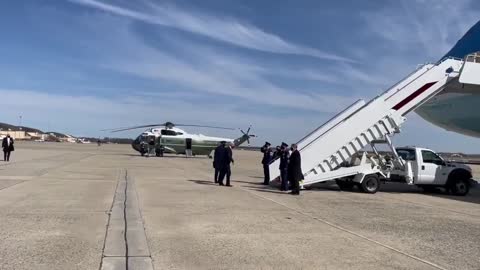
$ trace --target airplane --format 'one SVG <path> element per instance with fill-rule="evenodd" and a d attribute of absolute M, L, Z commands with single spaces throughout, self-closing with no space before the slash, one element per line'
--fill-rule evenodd
<path fill-rule="evenodd" d="M 90 144 L 91 142 L 83 138 L 78 138 L 77 141 L 77 143 L 84 144 Z"/>
<path fill-rule="evenodd" d="M 251 127 L 245 132 L 241 129 L 242 136 L 236 139 L 207 136 L 202 134 L 190 134 L 175 126 L 194 127 L 200 127 L 216 129 L 235 130 L 231 128 L 199 125 L 177 124 L 171 122 L 167 122 L 162 124 L 154 124 L 108 130 L 114 132 L 119 132 L 129 130 L 144 128 L 149 128 L 139 135 L 132 143 L 132 148 L 143 156 L 146 155 L 154 154 L 148 150 L 152 148 L 148 143 L 153 142 L 155 155 L 161 157 L 164 153 L 177 154 L 184 154 L 188 156 L 204 155 L 212 157 L 212 152 L 223 140 L 227 143 L 232 143 L 235 147 L 239 146 L 245 142 L 250 143 L 250 138 L 255 137 L 255 135 L 250 134 Z"/>
<path fill-rule="evenodd" d="M 460 77 L 448 85 L 445 89 L 416 110 L 417 114 L 429 122 L 446 130 L 474 137 L 480 137 L 480 115 L 477 110 L 480 106 L 480 84 L 470 84 Z M 442 59 L 449 58 L 455 58 L 464 59 L 466 63 L 471 62 L 480 63 L 480 21 L 478 21 L 455 45 Z"/>

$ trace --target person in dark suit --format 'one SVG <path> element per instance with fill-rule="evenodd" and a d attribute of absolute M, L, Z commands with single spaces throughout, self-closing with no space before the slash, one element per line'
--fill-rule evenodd
<path fill-rule="evenodd" d="M 282 151 L 282 146 L 276 146 L 275 151 L 273 151 L 272 158 L 270 162 L 271 163 L 272 163 L 281 157 Z"/>
<path fill-rule="evenodd" d="M 296 195 L 300 195 L 300 187 L 299 182 L 303 179 L 303 175 L 301 165 L 301 156 L 296 144 L 292 144 L 291 146 L 291 150 L 292 152 L 289 159 L 288 168 L 288 180 L 291 181 L 292 185 L 292 190 L 291 194 Z"/>
<path fill-rule="evenodd" d="M 270 180 L 269 165 L 271 163 L 272 159 L 272 152 L 270 146 L 272 145 L 268 142 L 266 142 L 264 146 L 260 149 L 263 154 L 262 162 L 261 163 L 263 164 L 264 176 L 264 185 L 269 185 Z"/>
<path fill-rule="evenodd" d="M 4 154 L 4 161 L 9 161 L 10 157 L 12 151 L 14 151 L 14 142 L 13 137 L 12 139 L 8 133 L 7 135 L 2 141 L 2 146 Z"/>
<path fill-rule="evenodd" d="M 226 143 L 225 141 L 221 141 L 219 145 L 215 148 L 214 153 L 213 167 L 215 171 L 214 176 L 214 182 L 217 183 L 218 183 L 218 179 L 220 170 L 220 163 L 222 152 L 225 149 Z"/>
<path fill-rule="evenodd" d="M 232 149 L 233 145 L 230 143 L 231 144 L 227 145 L 221 153 L 220 168 L 220 173 L 218 181 L 220 186 L 223 186 L 223 180 L 226 175 L 226 186 L 230 187 L 232 186 L 230 183 L 231 172 L 230 163 L 234 164 L 233 154 Z"/>
<path fill-rule="evenodd" d="M 281 152 L 279 153 L 280 157 L 280 163 L 279 167 L 281 180 L 281 191 L 288 191 L 289 187 L 288 186 L 288 164 L 290 155 L 289 152 L 288 146 L 286 143 L 282 143 L 281 148 Z"/>
<path fill-rule="evenodd" d="M 148 147 L 148 156 L 153 155 L 155 152 L 155 136 L 149 136 Z"/>

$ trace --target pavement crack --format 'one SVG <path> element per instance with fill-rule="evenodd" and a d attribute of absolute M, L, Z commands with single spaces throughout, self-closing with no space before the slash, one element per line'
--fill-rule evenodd
<path fill-rule="evenodd" d="M 123 170 L 116 187 L 114 199 L 110 213 L 106 236 L 105 240 L 101 266 L 100 270 L 112 269 L 115 270 L 122 270 L 137 269 L 148 270 L 153 269 L 153 265 L 144 227 L 142 218 L 138 204 L 138 200 L 133 178 L 129 175 L 127 170 Z"/>
<path fill-rule="evenodd" d="M 129 268 L 129 256 L 128 237 L 127 235 L 128 231 L 128 227 L 127 212 L 128 186 L 128 171 L 125 171 L 125 180 L 124 199 L 123 209 L 124 227 L 124 232 L 125 250 L 125 254 L 126 262 L 125 264 L 126 270 L 130 269 Z"/>
<path fill-rule="evenodd" d="M 103 266 L 103 260 L 105 256 L 105 250 L 107 241 L 108 233 L 110 226 L 111 215 L 112 211 L 116 198 L 117 190 L 119 185 L 120 179 L 120 172 L 118 172 L 117 181 L 113 198 L 112 203 L 108 211 L 105 211 L 105 212 L 108 216 L 107 221 L 105 234 L 104 238 L 104 242 L 102 248 L 102 256 L 99 268 L 101 270 Z"/>

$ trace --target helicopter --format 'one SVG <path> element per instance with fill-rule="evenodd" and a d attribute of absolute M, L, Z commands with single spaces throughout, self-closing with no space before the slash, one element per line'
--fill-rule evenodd
<path fill-rule="evenodd" d="M 215 129 L 236 130 L 232 128 L 202 125 L 180 124 L 175 124 L 171 122 L 167 122 L 162 124 L 154 124 L 115 129 L 105 130 L 104 131 L 118 132 L 143 128 L 148 128 L 138 136 L 132 143 L 132 148 L 143 156 L 149 156 L 154 155 L 161 158 L 165 153 L 172 154 L 183 154 L 189 156 L 205 155 L 211 158 L 213 150 L 223 141 L 230 143 L 235 147 L 239 146 L 246 142 L 250 145 L 250 138 L 257 136 L 250 134 L 251 127 L 245 132 L 240 129 L 242 136 L 236 139 L 207 136 L 202 134 L 190 134 L 177 127 L 198 127 Z"/>

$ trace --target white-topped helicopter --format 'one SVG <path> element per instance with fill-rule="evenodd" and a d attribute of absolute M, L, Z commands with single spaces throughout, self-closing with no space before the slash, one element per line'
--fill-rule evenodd
<path fill-rule="evenodd" d="M 162 124 L 154 124 L 107 130 L 113 132 L 118 132 L 143 128 L 148 128 L 137 137 L 132 143 L 132 148 L 142 155 L 154 155 L 161 157 L 164 153 L 179 154 L 184 154 L 188 156 L 205 155 L 212 157 L 212 151 L 223 141 L 231 143 L 236 147 L 246 142 L 249 144 L 249 139 L 256 136 L 249 133 L 251 128 L 250 126 L 246 132 L 240 129 L 242 136 L 236 139 L 225 138 L 208 136 L 200 134 L 190 134 L 176 126 L 189 127 L 197 127 L 230 130 L 236 130 L 232 128 L 200 125 L 180 124 L 174 124 L 170 121 Z"/>

